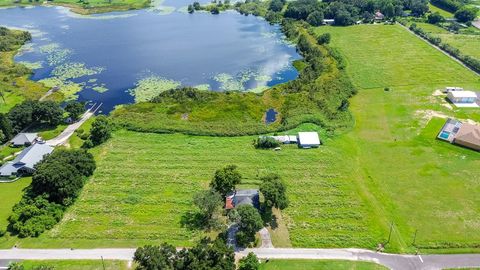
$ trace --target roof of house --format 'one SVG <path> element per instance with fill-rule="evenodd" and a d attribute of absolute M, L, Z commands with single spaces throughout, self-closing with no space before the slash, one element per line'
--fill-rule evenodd
<path fill-rule="evenodd" d="M 380 11 L 376 11 L 378 12 L 375 12 L 375 16 L 376 18 L 380 17 L 383 18 L 384 16 Z"/>
<path fill-rule="evenodd" d="M 16 135 L 10 142 L 15 145 L 23 145 L 28 143 L 32 143 L 38 136 L 38 134 L 36 133 L 20 133 Z"/>
<path fill-rule="evenodd" d="M 17 165 L 24 165 L 21 167 L 33 168 L 34 165 L 43 159 L 44 155 L 49 154 L 54 150 L 54 148 L 44 143 L 37 143 L 35 144 L 30 146 L 24 149 L 12 162 Z"/>
<path fill-rule="evenodd" d="M 298 135 L 298 143 L 301 145 L 320 145 L 320 140 L 317 132 L 299 132 Z"/>
<path fill-rule="evenodd" d="M 246 204 L 254 206 L 254 207 L 259 208 L 259 191 L 255 189 L 245 189 L 241 190 L 238 190 L 226 197 L 226 203 L 225 208 L 227 209 L 231 209 L 238 206 Z"/>
<path fill-rule="evenodd" d="M 455 143 L 462 144 L 462 142 L 464 142 L 470 145 L 475 145 L 479 147 L 480 147 L 480 126 L 470 124 L 466 123 L 463 123 L 458 131 L 455 136 Z"/>
<path fill-rule="evenodd" d="M 456 98 L 477 98 L 477 94 L 475 92 L 471 91 L 453 91 L 449 92 L 450 95 Z"/>

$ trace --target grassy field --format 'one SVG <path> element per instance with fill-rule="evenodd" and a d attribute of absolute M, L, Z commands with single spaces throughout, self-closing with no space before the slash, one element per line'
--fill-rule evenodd
<path fill-rule="evenodd" d="M 356 121 L 354 130 L 334 142 L 349 155 L 354 157 L 355 163 L 349 165 L 357 172 L 352 180 L 362 191 L 367 204 L 378 214 L 384 226 L 393 223 L 393 235 L 390 248 L 401 251 L 411 251 L 414 233 L 418 230 L 415 246 L 430 249 L 459 247 L 475 249 L 480 238 L 480 210 L 476 207 L 480 202 L 476 194 L 480 189 L 478 178 L 480 174 L 480 153 L 441 142 L 434 139 L 444 120 L 436 118 L 430 121 L 434 115 L 473 119 L 480 123 L 480 115 L 477 110 L 450 109 L 442 97 L 432 96 L 433 91 L 448 85 L 457 85 L 480 90 L 479 77 L 461 66 L 398 26 L 356 26 L 346 28 L 326 27 L 318 28 L 317 32 L 330 32 L 332 36 L 332 46 L 338 48 L 348 61 L 347 71 L 353 79 L 353 83 L 360 88 L 360 93 L 352 99 L 352 108 Z M 390 87 L 390 91 L 384 91 L 383 87 Z"/>
<path fill-rule="evenodd" d="M 31 181 L 31 178 L 22 178 L 17 181 L 12 183 L 0 183 L 0 198 L 2 198 L 2 202 L 0 205 L 0 230 L 4 230 L 8 224 L 7 219 L 10 215 L 12 208 L 16 203 L 20 201 L 20 199 L 23 194 L 23 189 L 29 185 Z"/>
<path fill-rule="evenodd" d="M 430 3 L 429 4 L 429 9 L 432 13 L 437 12 L 445 18 L 453 18 L 454 16 L 454 14 L 445 10 L 435 6 Z"/>
<path fill-rule="evenodd" d="M 46 266 L 52 267 L 56 270 L 121 270 L 134 269 L 128 266 L 128 262 L 124 261 L 118 261 L 104 260 L 103 265 L 101 260 L 45 260 L 43 261 L 23 261 L 20 263 L 24 266 L 25 270 L 31 270 L 37 267 Z"/>
<path fill-rule="evenodd" d="M 353 261 L 321 260 L 271 260 L 267 263 L 262 263 L 260 269 L 263 270 L 328 270 L 333 270 L 331 269 L 340 270 L 378 270 L 387 269 L 387 268 L 377 264 L 366 262 Z"/>
<path fill-rule="evenodd" d="M 480 59 L 480 46 L 477 44 L 480 44 L 480 30 L 474 30 L 474 33 L 478 34 L 455 34 L 448 31 L 438 26 L 426 23 L 417 23 L 417 25 L 426 31 L 435 35 L 441 38 L 442 42 L 446 43 L 460 50 L 463 54 L 471 56 Z"/>
<path fill-rule="evenodd" d="M 362 203 L 354 186 L 350 184 L 349 169 L 340 165 L 343 159 L 335 149 L 328 146 L 313 150 L 301 150 L 293 146 L 286 146 L 281 152 L 255 150 L 251 144 L 253 137 L 218 138 L 201 136 L 146 134 L 124 131 L 119 131 L 108 143 L 96 150 L 98 168 L 77 202 L 66 214 L 64 219 L 56 228 L 37 239 L 27 239 L 19 242 L 19 246 L 72 246 L 77 247 L 98 246 L 136 246 L 147 243 L 160 243 L 166 241 L 178 246 L 190 246 L 203 234 L 181 227 L 181 217 L 192 209 L 192 195 L 197 191 L 207 188 L 214 171 L 227 164 L 237 164 L 244 175 L 244 184 L 250 186 L 258 184 L 258 177 L 273 172 L 281 174 L 288 184 L 291 205 L 285 212 L 285 218 L 293 246 L 351 246 L 374 247 L 377 242 L 386 238 L 386 233 L 379 231 L 373 215 Z M 306 125 L 302 129 L 315 129 L 315 126 Z"/>

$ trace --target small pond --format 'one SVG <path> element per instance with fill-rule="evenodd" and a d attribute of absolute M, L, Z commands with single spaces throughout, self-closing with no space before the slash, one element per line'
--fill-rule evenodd
<path fill-rule="evenodd" d="M 227 90 L 260 91 L 268 87 L 294 79 L 298 75 L 292 64 L 293 60 L 300 58 L 293 45 L 287 43 L 278 26 L 271 25 L 261 18 L 250 16 L 244 16 L 232 11 L 216 15 L 202 13 L 186 14 L 186 6 L 190 1 L 171 1 L 163 2 L 155 7 L 143 10 L 84 16 L 77 15 L 62 7 L 37 7 L 0 9 L 0 25 L 29 30 L 33 36 L 33 41 L 22 48 L 15 60 L 31 67 L 35 71 L 31 79 L 43 82 L 50 87 L 59 86 L 69 99 L 76 99 L 103 103 L 102 112 L 107 113 L 117 105 L 148 100 L 160 92 L 180 85 L 197 87 L 206 90 L 223 91 Z"/>
<path fill-rule="evenodd" d="M 272 108 L 271 108 L 266 112 L 265 117 L 265 123 L 268 124 L 272 123 L 276 121 L 276 117 L 278 113 L 277 111 L 276 111 Z"/>

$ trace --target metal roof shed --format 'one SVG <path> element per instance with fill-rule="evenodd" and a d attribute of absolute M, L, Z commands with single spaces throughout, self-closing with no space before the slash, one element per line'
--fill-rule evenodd
<path fill-rule="evenodd" d="M 298 135 L 298 146 L 301 148 L 315 148 L 319 147 L 320 143 L 320 140 L 317 132 L 299 132 Z"/>

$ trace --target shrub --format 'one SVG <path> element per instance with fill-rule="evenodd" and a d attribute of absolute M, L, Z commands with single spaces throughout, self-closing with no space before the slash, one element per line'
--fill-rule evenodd
<path fill-rule="evenodd" d="M 441 16 L 439 12 L 435 12 L 430 14 L 429 14 L 427 18 L 428 23 L 433 24 L 437 24 L 445 21 L 445 18 L 442 16 Z"/>
<path fill-rule="evenodd" d="M 92 125 L 90 132 L 90 139 L 94 146 L 101 144 L 110 138 L 111 136 L 112 129 L 112 125 L 110 121 L 106 116 L 100 115 L 101 116 L 97 116 Z"/>
<path fill-rule="evenodd" d="M 260 266 L 260 264 L 259 260 L 255 254 L 251 252 L 247 255 L 247 256 L 239 260 L 239 265 L 238 270 L 258 270 Z"/>
<path fill-rule="evenodd" d="M 253 141 L 254 147 L 257 149 L 270 149 L 275 148 L 280 146 L 280 144 L 278 141 L 273 138 L 269 136 L 262 136 Z"/>
<path fill-rule="evenodd" d="M 317 38 L 317 41 L 319 45 L 329 44 L 331 39 L 331 37 L 330 33 L 325 33 L 321 35 Z"/>

